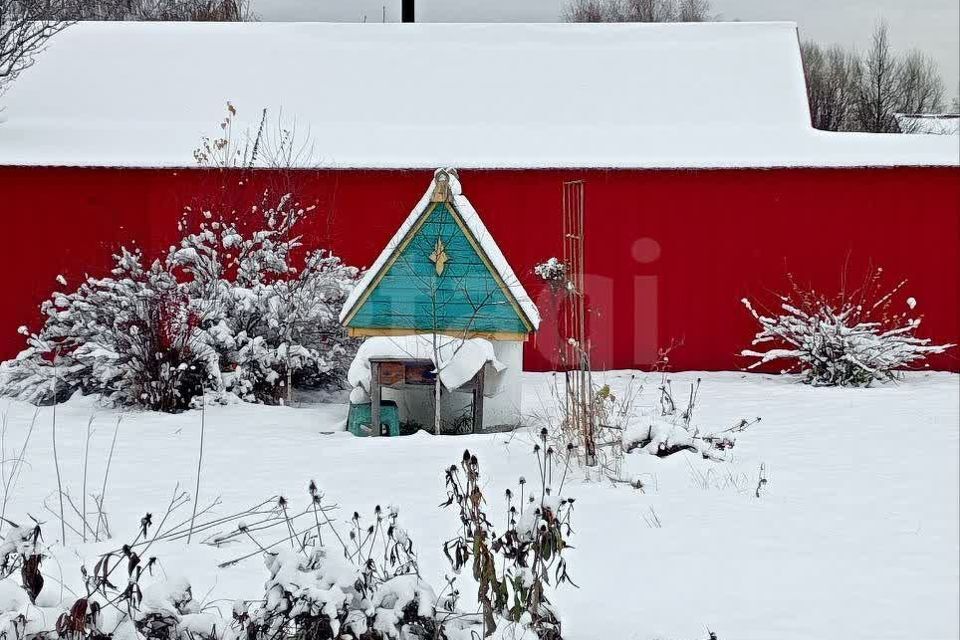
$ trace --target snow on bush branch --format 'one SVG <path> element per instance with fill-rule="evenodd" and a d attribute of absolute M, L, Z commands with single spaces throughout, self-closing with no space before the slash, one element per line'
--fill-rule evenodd
<path fill-rule="evenodd" d="M 567 289 L 571 286 L 567 279 L 567 265 L 556 257 L 550 257 L 545 261 L 534 266 L 534 274 L 545 283 L 547 284 L 554 293 Z"/>
<path fill-rule="evenodd" d="M 912 315 L 917 303 L 913 297 L 907 298 L 902 311 L 896 311 L 894 303 L 906 283 L 902 281 L 892 288 L 883 288 L 882 269 L 877 269 L 869 275 L 861 288 L 851 295 L 840 295 L 832 299 L 815 291 L 798 286 L 791 276 L 792 293 L 779 296 L 779 310 L 762 314 L 746 297 L 741 301 L 762 327 L 751 344 L 768 346 L 767 350 L 749 349 L 742 351 L 742 355 L 757 359 L 748 369 L 779 360 L 791 363 L 784 371 L 800 371 L 807 383 L 825 386 L 866 386 L 873 382 L 896 378 L 899 371 L 923 360 L 930 354 L 942 354 L 954 344 L 933 344 L 930 339 L 917 337 L 915 333 L 921 322 L 921 317 Z"/>
<path fill-rule="evenodd" d="M 182 237 L 165 255 L 145 266 L 143 253 L 122 248 L 115 257 L 111 276 L 88 279 L 72 292 L 57 292 L 41 306 L 45 324 L 35 335 L 22 328 L 28 348 L 0 367 L 0 393 L 39 404 L 63 400 L 76 392 L 99 395 L 108 402 L 166 411 L 181 411 L 205 391 L 228 392 L 250 401 L 277 403 L 289 397 L 291 385 L 318 385 L 342 378 L 354 348 L 336 319 L 339 308 L 358 277 L 357 270 L 323 249 L 305 253 L 295 226 L 311 212 L 287 194 L 275 199 L 268 190 L 250 211 L 249 224 L 241 226 L 232 214 L 186 211 L 180 225 Z"/>

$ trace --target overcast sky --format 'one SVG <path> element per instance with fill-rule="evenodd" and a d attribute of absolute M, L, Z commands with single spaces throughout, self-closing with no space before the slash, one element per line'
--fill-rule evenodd
<path fill-rule="evenodd" d="M 955 96 L 960 86 L 960 2 L 956 0 L 712 0 L 713 9 L 723 20 L 786 20 L 798 22 L 802 37 L 828 43 L 838 43 L 863 49 L 869 45 L 870 35 L 877 20 L 882 17 L 889 23 L 893 45 L 900 49 L 918 47 L 936 59 L 944 77 L 948 96 Z M 564 0 L 417 0 L 417 20 L 433 22 L 557 21 Z M 396 21 L 399 17 L 400 0 L 253 0 L 255 9 L 263 20 L 318 20 L 380 21 L 385 13 L 387 21 Z"/>

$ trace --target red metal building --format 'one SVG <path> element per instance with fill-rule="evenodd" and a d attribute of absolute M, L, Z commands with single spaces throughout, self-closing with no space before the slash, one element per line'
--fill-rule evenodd
<path fill-rule="evenodd" d="M 409 211 L 437 166 L 458 166 L 465 190 L 530 293 L 539 294 L 531 272 L 533 265 L 561 251 L 561 184 L 576 178 L 586 182 L 586 266 L 595 366 L 606 368 L 649 367 L 661 349 L 680 341 L 671 362 L 677 369 L 738 369 L 755 326 L 739 300 L 746 296 L 764 301 L 787 286 L 786 273 L 827 292 L 862 278 L 868 268 L 882 266 L 892 280 L 906 278 L 925 320 L 919 333 L 939 341 L 960 342 L 960 140 L 950 136 L 828 134 L 810 129 L 795 29 L 792 25 L 208 25 L 82 24 L 65 31 L 4 98 L 6 122 L 0 123 L 0 215 L 5 243 L 0 258 L 6 285 L 0 312 L 0 357 L 12 357 L 24 343 L 15 328 L 38 321 L 37 305 L 53 291 L 58 273 L 71 282 L 109 269 L 111 252 L 126 244 L 156 255 L 177 239 L 177 222 L 184 207 L 223 197 L 224 184 L 238 202 L 268 188 L 295 191 L 302 202 L 318 205 L 305 227 L 307 245 L 329 247 L 352 264 L 368 265 Z M 262 106 L 279 111 L 316 145 L 290 169 L 200 169 L 190 156 L 204 132 L 214 136 L 227 99 L 241 110 L 231 126 L 237 131 L 258 125 Z M 554 347 L 550 305 L 545 294 L 539 306 L 546 321 L 524 357 L 530 369 L 550 369 Z M 955 354 L 930 360 L 935 368 L 960 370 Z M 116 47 L 98 47 L 108 37 Z"/>

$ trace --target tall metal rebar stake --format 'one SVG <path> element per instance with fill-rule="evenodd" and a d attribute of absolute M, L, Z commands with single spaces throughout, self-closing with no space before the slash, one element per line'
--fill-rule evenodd
<path fill-rule="evenodd" d="M 593 400 L 590 343 L 587 333 L 587 316 L 584 281 L 584 243 L 585 185 L 582 180 L 564 182 L 562 194 L 564 253 L 564 262 L 567 274 L 567 287 L 564 312 L 562 316 L 563 347 L 566 388 L 565 409 L 573 431 L 582 437 L 585 465 L 596 466 L 595 417 Z"/>
<path fill-rule="evenodd" d="M 193 505 L 189 531 L 187 537 L 187 545 L 191 542 L 194 529 L 199 499 L 199 490 L 202 466 L 205 428 L 205 392 L 202 396 L 201 413 L 200 438 L 198 461 L 195 490 L 193 498 Z"/>

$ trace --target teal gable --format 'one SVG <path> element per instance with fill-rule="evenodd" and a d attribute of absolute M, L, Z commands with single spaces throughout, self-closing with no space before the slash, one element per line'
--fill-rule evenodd
<path fill-rule="evenodd" d="M 344 319 L 344 324 L 356 335 L 416 332 L 511 336 L 522 339 L 535 328 L 513 293 L 519 283 L 507 283 L 484 250 L 485 239 L 476 238 L 451 198 L 429 202 L 368 283 Z"/>

